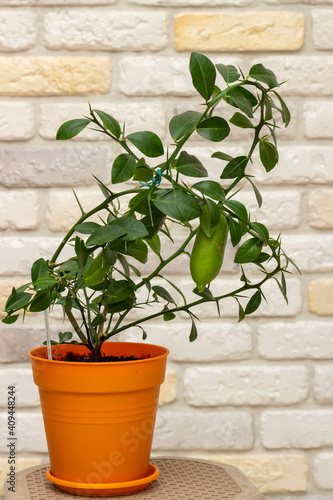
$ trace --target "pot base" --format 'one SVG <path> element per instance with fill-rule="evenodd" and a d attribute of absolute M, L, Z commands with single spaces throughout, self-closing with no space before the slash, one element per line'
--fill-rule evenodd
<path fill-rule="evenodd" d="M 60 479 L 53 476 L 50 467 L 46 473 L 46 478 L 61 489 L 69 493 L 76 495 L 95 497 L 109 496 L 126 495 L 137 492 L 145 488 L 151 482 L 159 476 L 159 469 L 154 465 L 150 463 L 146 476 L 137 480 L 117 483 L 78 483 Z"/>

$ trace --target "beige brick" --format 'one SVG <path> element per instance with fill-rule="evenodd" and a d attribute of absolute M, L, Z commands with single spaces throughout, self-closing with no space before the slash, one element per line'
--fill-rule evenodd
<path fill-rule="evenodd" d="M 219 13 L 207 13 L 179 14 L 175 20 L 175 48 L 180 51 L 185 50 L 233 51 L 274 50 L 297 50 L 303 47 L 305 27 L 304 14 L 288 11 L 271 11 L 227 12 Z"/>
<path fill-rule="evenodd" d="M 16 472 L 18 472 L 27 468 L 30 467 L 39 465 L 42 462 L 40 458 L 33 458 L 21 456 L 17 458 L 16 467 L 17 465 Z M 0 460 L 0 496 L 4 496 L 4 491 L 3 484 L 7 478 L 6 476 L 9 471 L 9 465 L 6 458 L 1 457 Z"/>
<path fill-rule="evenodd" d="M 105 57 L 45 57 L 0 57 L 0 95 L 15 96 L 33 96 L 66 95 L 94 93 L 102 94 L 106 93 L 110 90 L 111 74 L 111 62 L 109 58 Z"/>
<path fill-rule="evenodd" d="M 177 385 L 178 381 L 177 372 L 178 371 L 169 369 L 166 373 L 166 377 L 164 382 L 162 385 L 160 390 L 159 403 L 160 406 L 173 402 L 177 399 L 178 391 Z"/>
<path fill-rule="evenodd" d="M 263 493 L 272 493 L 306 491 L 308 484 L 308 466 L 306 456 L 301 454 L 266 454 L 239 455 L 223 455 L 213 456 L 211 459 L 215 461 L 225 463 L 239 468 L 257 487 Z"/>
<path fill-rule="evenodd" d="M 309 311 L 314 314 L 322 316 L 329 315 L 333 315 L 333 278 L 324 278 L 322 279 L 314 280 L 310 282 L 308 286 L 309 302 Z"/>
<path fill-rule="evenodd" d="M 333 189 L 317 190 L 311 192 L 308 197 L 308 222 L 310 226 L 319 229 L 329 229 L 333 228 Z"/>

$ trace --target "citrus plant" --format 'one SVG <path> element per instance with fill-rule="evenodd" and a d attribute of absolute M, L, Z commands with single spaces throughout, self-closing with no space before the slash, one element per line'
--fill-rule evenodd
<path fill-rule="evenodd" d="M 294 264 L 281 247 L 281 239 L 270 236 L 268 229 L 260 222 L 251 220 L 247 208 L 235 199 L 241 183 L 250 183 L 260 208 L 263 199 L 248 170 L 257 149 L 263 169 L 269 172 L 278 164 L 275 115 L 280 114 L 285 127 L 290 123 L 290 112 L 277 90 L 280 85 L 274 73 L 260 64 L 253 65 L 247 77 L 233 65 L 214 64 L 203 54 L 191 53 L 189 68 L 194 87 L 203 100 L 202 111 L 189 110 L 173 117 L 168 126 L 173 145 L 166 152 L 160 138 L 152 131 L 140 131 L 126 135 L 125 128 L 114 117 L 90 106 L 90 116 L 65 122 L 58 130 L 57 140 L 69 140 L 89 126 L 106 135 L 124 150 L 112 164 L 110 187 L 97 180 L 106 200 L 86 213 L 78 201 L 82 214 L 61 242 L 50 261 L 40 258 L 32 265 L 30 282 L 13 290 L 7 301 L 5 323 L 15 323 L 20 310 L 36 312 L 58 305 L 62 307 L 80 341 L 90 349 L 92 362 L 98 360 L 103 342 L 125 329 L 136 326 L 147 336 L 142 325 L 148 320 L 159 317 L 170 322 L 179 311 L 187 312 L 191 320 L 190 341 L 197 337 L 196 318 L 192 308 L 205 302 L 216 302 L 218 312 L 220 300 L 232 296 L 239 305 L 239 322 L 258 309 L 264 296 L 262 287 L 267 280 L 274 280 L 287 301 L 286 276 L 289 265 Z M 193 134 L 217 144 L 225 140 L 230 132 L 230 127 L 249 129 L 253 134 L 246 154 L 233 157 L 219 150 L 212 155 L 221 166 L 220 182 L 211 179 L 201 160 L 185 150 L 189 139 Z M 222 289 L 213 295 L 210 285 L 220 271 L 227 239 L 235 247 L 234 260 L 240 266 L 241 280 L 238 288 L 225 294 Z M 194 283 L 195 301 L 188 302 L 183 292 L 163 275 L 164 268 L 184 253 L 189 255 L 189 267 Z M 181 225 L 188 231 L 181 245 L 165 259 L 160 237 L 161 233 L 173 242 L 168 226 L 168 221 Z M 159 265 L 146 277 L 133 265 L 134 259 L 145 265 L 150 252 L 157 254 Z M 159 310 L 136 319 L 130 319 L 132 310 L 156 303 L 160 304 Z M 235 111 L 229 121 L 221 117 L 217 110 L 222 102 Z M 261 271 L 260 279 L 251 282 L 246 274 L 249 265 Z M 72 245 L 74 253 L 72 258 L 62 261 L 60 256 L 65 245 Z M 113 192 L 112 185 L 136 180 L 132 188 Z M 72 332 L 59 333 L 59 342 L 72 342 Z M 106 210 L 108 215 L 98 223 L 90 218 Z M 122 199 L 131 195 L 126 209 L 120 209 Z M 158 166 L 149 164 L 151 160 L 161 158 Z M 145 290 L 145 300 L 139 297 L 140 288 Z M 161 286 L 161 279 L 168 283 L 168 287 Z"/>

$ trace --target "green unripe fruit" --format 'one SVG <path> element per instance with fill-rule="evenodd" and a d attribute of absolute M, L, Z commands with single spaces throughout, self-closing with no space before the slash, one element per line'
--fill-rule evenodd
<path fill-rule="evenodd" d="M 196 284 L 199 292 L 203 292 L 206 285 L 207 285 L 216 278 L 221 268 L 228 235 L 228 224 L 226 219 L 221 213 L 220 219 L 214 229 L 212 236 L 208 238 L 200 226 L 194 242 L 190 260 L 190 269 L 192 278 Z"/>

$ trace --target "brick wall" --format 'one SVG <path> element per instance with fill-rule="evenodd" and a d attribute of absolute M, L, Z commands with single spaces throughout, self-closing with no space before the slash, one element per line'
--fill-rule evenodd
<path fill-rule="evenodd" d="M 118 154 L 101 136 L 88 131 L 70 143 L 55 143 L 56 129 L 63 121 L 86 114 L 88 101 L 127 123 L 127 131 L 153 130 L 167 140 L 167 124 L 173 114 L 191 107 L 194 99 L 187 67 L 190 50 L 202 51 L 218 62 L 249 68 L 252 63 L 260 61 L 286 81 L 283 93 L 294 114 L 290 127 L 280 133 L 281 162 L 267 179 L 262 170 L 257 173 L 264 200 L 260 218 L 276 235 L 282 229 L 285 247 L 304 273 L 290 278 L 288 307 L 273 286 L 266 290 L 270 302 L 251 318 L 238 325 L 235 304 L 222 304 L 223 319 L 217 320 L 214 309 L 207 306 L 197 313 L 202 316 L 197 343 L 188 344 L 189 323 L 182 315 L 174 323 L 147 325 L 148 341 L 168 346 L 171 351 L 167 380 L 162 391 L 154 448 L 155 453 L 210 458 L 239 466 L 271 500 L 321 500 L 332 498 L 333 485 L 333 154 L 333 102 L 333 0 L 75 0 L 0 0 L 0 234 L 0 309 L 12 286 L 26 280 L 31 262 L 40 256 L 48 257 L 78 213 L 71 189 L 73 185 L 86 210 L 101 197 L 89 172 L 93 171 L 103 182 L 109 182 L 110 161 Z M 21 468 L 47 460 L 37 393 L 32 381 L 26 350 L 43 342 L 43 315 L 30 315 L 22 325 L 0 326 L 0 436 L 0 469 L 3 481 L 7 463 L 6 434 L 6 387 L 15 384 L 18 395 L 18 454 Z M 226 288 L 236 281 L 231 256 L 228 252 L 219 283 Z M 192 287 L 184 261 L 169 271 L 186 290 Z M 212 148 L 206 143 L 192 141 L 190 148 L 210 167 Z M 230 152 L 240 147 L 247 134 L 239 133 L 229 143 Z M 256 211 L 252 193 L 244 191 L 243 198 Z M 55 333 L 61 318 L 53 313 L 50 326 Z M 137 330 L 126 336 L 139 341 Z"/>

